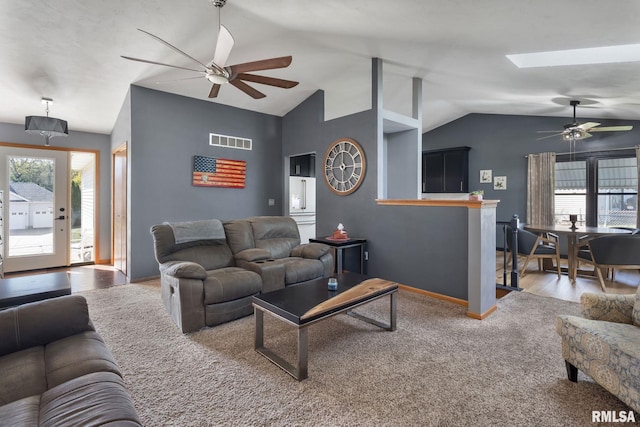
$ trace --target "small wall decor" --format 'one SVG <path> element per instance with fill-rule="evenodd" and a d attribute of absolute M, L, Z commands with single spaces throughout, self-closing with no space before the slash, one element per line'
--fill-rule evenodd
<path fill-rule="evenodd" d="M 480 170 L 480 183 L 491 183 L 492 181 L 492 170 Z"/>
<path fill-rule="evenodd" d="M 238 188 L 245 188 L 246 170 L 246 161 L 225 159 L 201 156 L 194 156 L 192 182 L 193 186 L 215 187 Z"/>
<path fill-rule="evenodd" d="M 494 190 L 506 190 L 507 188 L 507 177 L 505 176 L 497 176 L 495 177 L 494 178 Z"/>

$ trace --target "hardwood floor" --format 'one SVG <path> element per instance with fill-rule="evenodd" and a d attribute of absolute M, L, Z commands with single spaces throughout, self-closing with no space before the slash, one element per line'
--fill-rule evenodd
<path fill-rule="evenodd" d="M 554 271 L 539 271 L 536 261 L 529 263 L 526 274 L 520 277 L 520 288 L 538 295 L 578 302 L 582 293 L 587 292 L 603 293 L 596 276 L 579 275 L 575 283 L 572 283 L 564 273 L 559 280 Z M 4 274 L 6 278 L 39 274 L 57 271 L 65 271 L 69 273 L 72 288 L 72 292 L 106 288 L 127 283 L 127 278 L 122 272 L 111 266 L 101 265 L 86 265 L 82 266 L 70 267 Z M 614 282 L 610 278 L 604 282 L 608 293 L 627 294 L 634 294 L 640 284 L 640 272 L 633 270 L 616 271 Z M 496 275 L 497 283 L 502 284 L 503 266 L 503 254 L 500 250 L 496 252 Z M 509 292 L 497 289 L 496 296 L 500 298 Z M 510 270 L 507 270 L 507 285 L 510 285 Z M 562 265 L 566 267 L 566 260 L 562 260 Z M 522 256 L 519 263 L 521 268 L 523 261 Z M 585 265 L 580 268 L 590 268 Z"/>
<path fill-rule="evenodd" d="M 68 272 L 71 284 L 72 293 L 81 291 L 106 288 L 127 283 L 127 277 L 120 271 L 111 266 L 101 265 L 82 265 L 84 266 L 65 267 L 50 269 L 37 270 L 17 273 L 6 273 L 4 278 L 16 277 L 41 274 L 55 272 Z"/>
<path fill-rule="evenodd" d="M 571 283 L 567 275 L 563 274 L 559 280 L 555 271 L 539 271 L 537 261 L 531 261 L 528 266 L 525 275 L 519 277 L 519 287 L 534 294 L 571 301 L 579 302 L 581 294 L 585 292 L 604 293 L 596 276 L 578 275 L 575 283 Z M 634 294 L 640 284 L 640 272 L 633 270 L 623 270 L 615 272 L 615 281 L 605 280 L 605 285 L 608 293 L 625 294 Z M 499 250 L 496 254 L 496 274 L 498 283 L 502 285 L 503 261 L 503 253 Z M 566 267 L 566 260 L 562 259 L 561 266 Z M 589 269 L 588 265 L 581 265 L 580 269 Z M 521 267 L 525 258 L 521 257 L 519 262 Z M 506 275 L 510 278 L 510 265 Z M 508 279 L 506 284 L 510 284 Z"/>

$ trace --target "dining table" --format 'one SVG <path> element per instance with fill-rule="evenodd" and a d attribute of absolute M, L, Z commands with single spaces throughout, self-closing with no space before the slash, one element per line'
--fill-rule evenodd
<path fill-rule="evenodd" d="M 567 259 L 568 265 L 567 272 L 571 281 L 575 282 L 578 271 L 578 253 L 580 245 L 579 242 L 584 236 L 594 237 L 608 235 L 614 235 L 631 234 L 632 230 L 614 228 L 586 226 L 583 225 L 574 227 L 564 224 L 545 225 L 533 224 L 525 224 L 522 228 L 535 233 L 551 233 L 560 236 L 566 236 L 567 240 Z"/>

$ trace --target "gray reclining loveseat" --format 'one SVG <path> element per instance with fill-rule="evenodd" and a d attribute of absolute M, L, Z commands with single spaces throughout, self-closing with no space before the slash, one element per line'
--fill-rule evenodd
<path fill-rule="evenodd" d="M 334 262 L 328 246 L 314 243 L 301 245 L 297 225 L 293 219 L 286 217 L 256 217 L 246 219 L 222 222 L 217 219 L 155 225 L 150 229 L 154 240 L 155 255 L 159 265 L 163 302 L 173 321 L 185 333 L 239 318 L 253 313 L 252 295 L 319 278 L 333 274 Z"/>

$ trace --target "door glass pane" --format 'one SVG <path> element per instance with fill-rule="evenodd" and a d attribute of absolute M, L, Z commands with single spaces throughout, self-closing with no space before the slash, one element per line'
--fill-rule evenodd
<path fill-rule="evenodd" d="M 71 154 L 71 241 L 71 263 L 83 263 L 95 261 L 94 248 L 94 212 L 95 178 L 95 153 L 73 152 Z"/>
<path fill-rule="evenodd" d="M 626 158 L 606 159 L 598 160 L 598 190 L 598 227 L 629 227 L 634 228 L 636 223 L 638 173 L 636 157 Z"/>
<path fill-rule="evenodd" d="M 572 161 L 570 162 L 560 162 L 556 163 L 555 174 L 555 220 L 556 224 L 566 225 L 570 226 L 569 215 L 574 214 L 578 215 L 578 219 L 577 224 L 584 225 L 586 220 L 586 203 L 587 181 L 586 161 Z"/>
<path fill-rule="evenodd" d="M 54 181 L 55 160 L 46 158 L 18 157 L 8 156 L 8 164 L 10 185 L 8 222 L 9 224 L 8 257 L 47 254 L 53 254 Z"/>

